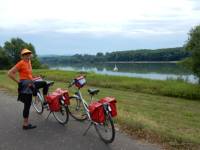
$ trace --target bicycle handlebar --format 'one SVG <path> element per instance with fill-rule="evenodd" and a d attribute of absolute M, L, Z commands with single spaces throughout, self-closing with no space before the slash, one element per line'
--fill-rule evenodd
<path fill-rule="evenodd" d="M 75 80 L 73 80 L 73 81 L 69 83 L 68 88 L 70 88 L 75 84 Z"/>
<path fill-rule="evenodd" d="M 81 76 L 78 76 L 75 78 L 71 82 L 68 82 L 69 83 L 68 88 L 71 88 L 73 85 L 76 84 L 76 87 L 79 88 L 79 89 L 85 85 L 86 81 L 85 78 L 86 78 L 86 75 L 81 75 Z M 76 83 L 77 83 L 77 84 Z"/>

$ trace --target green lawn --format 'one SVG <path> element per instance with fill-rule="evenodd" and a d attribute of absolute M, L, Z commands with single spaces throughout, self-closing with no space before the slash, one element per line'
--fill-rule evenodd
<path fill-rule="evenodd" d="M 164 84 L 166 82 L 160 82 L 152 80 L 142 80 L 133 78 L 122 78 L 118 81 L 118 77 L 113 77 L 103 76 L 92 74 L 87 75 L 88 84 L 83 90 L 83 94 L 88 99 L 87 88 L 92 87 L 96 87 L 101 90 L 99 94 L 96 98 L 107 96 L 113 96 L 117 98 L 118 114 L 117 119 L 116 117 L 115 122 L 120 126 L 121 130 L 125 131 L 130 134 L 133 134 L 146 139 L 150 141 L 168 144 L 172 147 L 169 148 L 180 149 L 199 149 L 196 147 L 200 145 L 200 104 L 198 96 L 193 101 L 190 96 L 190 100 L 186 99 L 171 97 L 155 92 L 146 92 L 144 89 L 148 90 L 156 85 Z M 58 82 L 56 82 L 52 89 L 53 91 L 56 87 L 67 88 L 67 82 L 74 77 L 77 73 L 73 72 L 53 71 L 42 71 L 40 70 L 35 73 L 46 75 L 49 79 L 53 79 Z M 184 83 L 180 82 L 170 81 L 166 81 L 167 87 L 173 87 L 174 92 L 178 91 L 185 92 L 190 92 L 190 89 L 180 91 L 181 85 L 185 86 L 182 88 L 191 88 L 196 90 L 195 92 L 199 91 L 199 86 Z M 16 93 L 16 85 L 13 81 L 9 80 L 4 72 L 0 70 L 0 86 L 8 89 Z M 136 87 L 134 83 L 138 84 L 139 82 L 143 83 L 145 82 L 143 90 L 136 90 L 131 87 Z M 170 82 L 171 82 L 179 86 L 170 86 Z M 192 95 L 199 95 L 199 93 L 193 93 Z M 123 85 L 125 87 L 117 87 Z M 145 85 L 148 85 L 148 89 Z M 100 84 L 100 86 L 96 85 Z"/>
<path fill-rule="evenodd" d="M 189 84 L 182 81 L 170 80 L 165 81 L 157 80 L 143 79 L 139 78 L 125 77 L 116 76 L 100 75 L 93 73 L 86 73 L 87 75 L 87 81 L 88 85 L 93 86 L 105 88 L 110 88 L 118 90 L 123 90 L 127 91 L 127 90 L 136 92 L 152 94 L 156 95 L 160 95 L 173 97 L 177 97 L 195 100 L 200 100 L 200 87 L 199 85 Z M 58 81 L 66 82 L 67 81 L 73 79 L 77 72 L 68 71 L 46 70 L 34 70 L 35 74 L 41 74 L 46 76 L 50 79 Z"/>

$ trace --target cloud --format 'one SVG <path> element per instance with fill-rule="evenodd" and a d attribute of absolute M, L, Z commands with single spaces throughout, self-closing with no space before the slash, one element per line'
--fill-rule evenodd
<path fill-rule="evenodd" d="M 193 11 L 196 11 L 196 13 L 200 14 L 200 6 L 199 1 L 197 2 L 198 1 L 194 2 L 193 3 Z"/>
<path fill-rule="evenodd" d="M 16 35 L 20 37 L 27 42 L 31 42 L 35 47 L 38 54 L 71 54 L 80 53 L 82 54 L 87 53 L 92 54 L 96 54 L 96 52 L 109 52 L 119 50 L 129 50 L 133 49 L 152 48 L 152 49 L 159 48 L 182 46 L 187 36 L 188 35 L 180 33 L 178 34 L 166 34 L 165 36 L 155 35 L 143 36 L 137 37 L 139 36 L 133 36 L 130 38 L 125 36 L 122 38 L 119 34 L 115 34 L 107 36 L 94 36 L 90 34 L 87 33 L 65 34 L 62 33 L 56 34 L 53 32 L 49 32 L 45 34 L 41 33 L 40 33 L 32 35 L 25 34 L 27 35 L 21 34 Z M 0 36 L 0 42 L 5 38 L 9 39 L 14 36 L 13 35 L 13 34 L 8 35 L 8 33 L 2 40 Z"/>
<path fill-rule="evenodd" d="M 165 47 L 176 45 L 175 42 L 179 45 L 183 44 L 187 38 L 187 34 L 192 27 L 200 24 L 200 13 L 199 9 L 200 3 L 198 0 L 139 0 L 75 0 L 71 1 L 71 0 L 22 0 L 15 1 L 11 0 L 0 0 L 0 42 L 8 40 L 11 37 L 21 37 L 36 44 L 39 49 L 80 49 L 104 49 L 108 50 L 113 49 L 123 49 L 140 48 L 144 47 L 148 48 L 162 47 L 157 43 L 162 43 L 164 48 Z M 155 44 L 145 43 L 148 40 Z M 174 41 L 168 39 L 170 38 Z"/>
<path fill-rule="evenodd" d="M 70 22 L 76 24 L 74 23 L 79 23 L 88 24 L 91 26 L 105 24 L 123 24 L 132 20 L 150 20 L 155 19 L 159 20 L 166 16 L 166 15 L 170 15 L 176 18 L 183 17 L 191 17 L 190 11 L 192 11 L 192 3 L 189 2 L 189 0 L 170 0 L 166 1 L 154 0 L 139 0 L 141 1 L 133 0 L 100 0 L 75 0 L 71 1 L 67 0 L 61 0 L 57 1 L 53 0 L 33 0 L 28 1 L 24 0 L 13 1 L 11 0 L 0 0 L 1 4 L 0 9 L 0 18 L 1 22 L 0 27 L 9 28 L 14 28 L 21 25 L 30 26 L 36 27 L 46 20 L 49 21 L 53 20 L 60 21 L 62 25 L 64 21 L 66 23 Z M 50 22 L 51 24 L 54 22 Z"/>

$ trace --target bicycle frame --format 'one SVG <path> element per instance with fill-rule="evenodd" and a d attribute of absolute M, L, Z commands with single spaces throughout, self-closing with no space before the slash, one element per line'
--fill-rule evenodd
<path fill-rule="evenodd" d="M 42 99 L 42 103 L 44 103 L 44 98 L 43 93 L 42 95 L 39 89 L 37 91 L 37 96 L 38 96 L 41 101 Z"/>
<path fill-rule="evenodd" d="M 81 92 L 79 88 L 76 93 L 74 94 L 76 95 L 72 95 L 75 97 L 82 102 L 82 103 L 84 107 L 84 109 L 86 113 L 89 120 L 92 121 L 91 118 L 88 108 L 88 105 L 86 101 L 83 97 Z M 92 99 L 91 98 L 91 100 L 92 100 Z"/>
<path fill-rule="evenodd" d="M 83 106 L 89 120 L 94 123 L 97 124 L 97 122 L 94 122 L 91 118 L 88 107 L 88 104 L 84 98 L 83 98 L 80 88 L 78 88 L 77 92 L 74 93 L 76 94 L 72 95 L 82 102 Z M 104 108 L 106 114 L 108 114 L 111 109 L 109 105 L 107 104 L 103 104 L 103 108 Z M 93 98 L 93 96 L 91 96 L 90 102 L 92 102 Z"/>

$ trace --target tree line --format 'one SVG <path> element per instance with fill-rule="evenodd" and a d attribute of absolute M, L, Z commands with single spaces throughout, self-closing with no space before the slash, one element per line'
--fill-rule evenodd
<path fill-rule="evenodd" d="M 125 62 L 134 61 L 177 61 L 182 60 L 190 56 L 191 55 L 189 51 L 187 51 L 182 47 L 178 47 L 176 48 L 169 48 L 153 50 L 147 49 L 139 50 L 119 51 L 109 53 L 105 53 L 105 54 L 100 52 L 95 55 L 87 55 L 89 54 L 82 55 L 78 54 L 71 56 L 56 56 L 42 57 L 40 58 L 43 63 L 52 64 L 52 63 L 55 64 L 78 63 L 90 63 L 109 62 L 121 62 L 121 61 Z"/>

